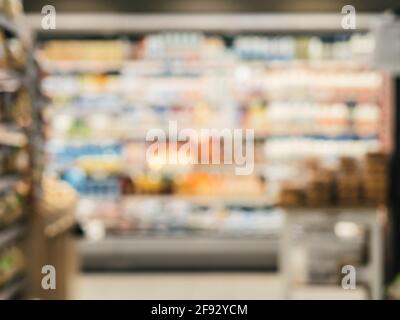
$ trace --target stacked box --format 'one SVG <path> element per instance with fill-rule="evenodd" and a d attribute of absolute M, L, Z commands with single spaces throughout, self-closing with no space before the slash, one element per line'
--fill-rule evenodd
<path fill-rule="evenodd" d="M 366 204 L 377 205 L 386 203 L 387 199 L 387 193 L 388 189 L 387 182 L 387 168 L 388 164 L 387 157 L 384 153 L 374 152 L 376 153 L 368 153 L 365 158 L 365 166 L 362 179 L 363 179 L 363 190 Z"/>
<path fill-rule="evenodd" d="M 307 185 L 305 189 L 305 193 L 306 205 L 313 207 L 328 206 L 332 205 L 333 201 L 333 192 L 334 178 L 332 171 L 325 169 L 319 168 L 312 172 L 312 177 L 310 181 Z"/>
<path fill-rule="evenodd" d="M 346 157 L 340 158 L 339 167 L 337 174 L 337 193 L 336 191 L 338 205 L 343 206 L 356 206 L 360 204 L 361 197 L 361 193 L 360 176 L 358 169 L 357 162 L 354 158 Z"/>
<path fill-rule="evenodd" d="M 299 207 L 304 206 L 305 202 L 305 197 L 304 192 L 301 187 L 290 185 L 285 185 L 287 186 L 283 186 L 279 195 L 279 203 L 281 206 L 288 207 Z"/>

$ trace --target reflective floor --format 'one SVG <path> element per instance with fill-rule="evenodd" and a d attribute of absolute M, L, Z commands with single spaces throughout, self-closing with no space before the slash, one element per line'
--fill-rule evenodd
<path fill-rule="evenodd" d="M 276 273 L 223 273 L 219 272 L 205 273 L 139 273 L 84 273 L 79 275 L 76 280 L 74 299 L 81 299 L 198 299 L 285 299 L 281 278 Z M 364 299 L 368 296 L 363 288 L 351 291 L 338 288 L 318 287 L 297 290 L 291 296 L 295 299 Z"/>

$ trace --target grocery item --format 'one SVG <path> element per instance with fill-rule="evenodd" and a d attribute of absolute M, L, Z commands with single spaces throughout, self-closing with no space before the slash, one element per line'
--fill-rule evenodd
<path fill-rule="evenodd" d="M 124 46 L 123 42 L 117 41 L 74 41 L 53 41 L 46 44 L 46 54 L 49 59 L 68 60 L 91 60 L 110 61 L 121 60 L 124 55 Z"/>
<path fill-rule="evenodd" d="M 17 246 L 12 246 L 0 251 L 0 288 L 5 285 L 12 279 L 23 271 L 25 267 L 25 261 L 24 256 L 21 249 Z"/>
<path fill-rule="evenodd" d="M 358 165 L 365 154 L 379 149 L 381 143 L 380 128 L 382 113 L 380 90 L 383 84 L 382 74 L 363 64 L 370 48 L 367 44 L 363 53 L 353 49 L 358 41 L 374 43 L 370 34 L 305 36 L 298 34 L 288 36 L 251 34 L 232 35 L 228 37 L 211 35 L 200 32 L 174 32 L 148 33 L 133 40 L 71 41 L 46 41 L 39 51 L 41 65 L 47 73 L 42 82 L 42 90 L 53 102 L 47 107 L 49 170 L 73 186 L 86 200 L 101 199 L 109 204 L 128 198 L 142 199 L 143 203 L 128 213 L 117 205 L 110 205 L 110 213 L 87 206 L 94 216 L 97 210 L 102 212 L 93 224 L 92 233 L 102 237 L 108 232 L 127 232 L 146 229 L 169 230 L 176 228 L 219 230 L 225 216 L 232 217 L 228 225 L 239 233 L 237 226 L 256 221 L 254 217 L 244 218 L 245 214 L 234 214 L 223 205 L 230 201 L 238 200 L 273 202 L 278 195 L 280 205 L 299 207 L 352 206 L 363 204 L 363 172 Z M 176 121 L 178 129 L 254 129 L 254 170 L 250 176 L 236 176 L 232 166 L 223 164 L 225 158 L 220 153 L 219 164 L 196 164 L 212 158 L 219 148 L 225 148 L 225 141 L 187 138 L 200 150 L 195 159 L 170 149 L 168 121 Z M 145 157 L 151 143 L 145 139 L 151 128 L 166 134 L 166 141 L 159 144 L 169 150 Z M 164 203 L 174 199 L 183 199 L 192 204 L 203 201 L 218 202 L 220 209 L 171 206 L 164 210 Z M 299 169 L 295 164 L 311 158 L 317 160 Z M 356 168 L 348 164 L 356 160 Z"/>
<path fill-rule="evenodd" d="M 388 192 L 388 159 L 386 154 L 378 152 L 373 153 L 368 153 L 365 158 L 364 169 L 362 178 L 363 184 L 364 195 L 366 202 L 373 205 L 379 204 L 383 204 L 387 202 Z"/>
<path fill-rule="evenodd" d="M 276 235 L 282 224 L 282 214 L 281 209 L 261 206 L 253 206 L 227 205 L 222 207 L 212 201 L 200 203 L 193 203 L 189 199 L 172 197 L 167 198 L 127 196 L 120 201 L 102 199 L 95 201 L 89 198 L 83 198 L 77 210 L 77 216 L 89 238 L 98 240 L 99 235 L 103 237 L 107 234 L 120 235 L 139 235 L 152 234 L 157 231 L 166 234 L 183 233 L 187 232 L 207 235 L 214 233 L 233 237 L 248 236 L 261 236 Z M 99 228 L 106 229 L 100 234 Z"/>

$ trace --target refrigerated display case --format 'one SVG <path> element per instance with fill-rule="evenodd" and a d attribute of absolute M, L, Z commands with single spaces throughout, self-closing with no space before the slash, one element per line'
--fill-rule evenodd
<path fill-rule="evenodd" d="M 20 1 L 5 2 L 0 5 L 0 300 L 24 297 L 26 290 L 26 270 L 29 258 L 25 245 L 27 230 L 27 221 L 33 213 L 31 209 L 33 184 L 32 183 L 32 170 L 30 166 L 32 159 L 31 147 L 32 143 L 32 123 L 33 117 L 30 90 L 31 77 L 30 72 L 31 45 L 26 31 L 18 22 L 23 13 Z"/>
<path fill-rule="evenodd" d="M 379 199 L 371 199 L 354 191 L 362 188 L 368 194 L 368 179 L 359 179 L 357 171 L 341 180 L 353 196 L 338 198 L 330 188 L 335 183 L 342 164 L 351 162 L 356 169 L 368 159 L 388 152 L 391 142 L 389 117 L 391 106 L 387 98 L 388 75 L 373 69 L 371 62 L 374 38 L 366 29 L 354 33 L 333 28 L 321 30 L 270 30 L 247 26 L 246 30 L 232 32 L 229 26 L 216 30 L 155 31 L 127 30 L 105 37 L 95 33 L 58 30 L 50 35 L 40 34 L 37 57 L 43 71 L 42 92 L 52 100 L 42 113 L 47 123 L 47 173 L 61 177 L 72 185 L 81 195 L 77 216 L 86 235 L 80 246 L 86 268 L 162 268 L 229 267 L 263 268 L 276 266 L 277 243 L 282 224 L 282 206 L 357 206 L 369 199 L 371 207 L 385 201 L 385 188 L 381 187 Z M 168 133 L 170 121 L 176 121 L 178 128 L 207 128 L 254 129 L 254 172 L 248 176 L 235 176 L 235 165 L 213 164 L 195 164 L 177 151 L 175 163 L 145 156 L 149 143 L 145 136 L 151 128 L 159 128 Z M 210 153 L 224 141 L 209 140 L 197 143 Z M 305 190 L 304 183 L 310 186 L 308 195 L 299 195 L 298 189 Z M 304 167 L 306 163 L 312 174 L 304 181 Z M 332 177 L 321 182 L 311 178 L 322 173 L 324 177 Z M 326 187 L 324 194 L 314 192 L 321 184 Z"/>

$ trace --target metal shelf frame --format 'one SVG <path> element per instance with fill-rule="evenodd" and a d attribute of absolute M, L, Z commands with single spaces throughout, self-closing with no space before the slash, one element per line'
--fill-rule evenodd
<path fill-rule="evenodd" d="M 283 276 L 285 295 L 287 299 L 291 299 L 297 287 L 310 287 L 307 283 L 296 285 L 293 280 L 293 260 L 291 254 L 295 245 L 292 235 L 295 227 L 301 225 L 324 223 L 329 223 L 341 221 L 351 222 L 367 227 L 371 235 L 368 239 L 369 256 L 369 260 L 367 264 L 356 269 L 357 273 L 356 276 L 357 282 L 368 285 L 370 293 L 370 298 L 376 300 L 383 298 L 383 284 L 384 280 L 383 273 L 383 219 L 384 213 L 381 209 L 363 208 L 318 208 L 314 209 L 310 208 L 303 208 L 301 209 L 287 209 L 285 214 L 284 225 L 281 236 L 280 257 L 280 270 Z"/>

